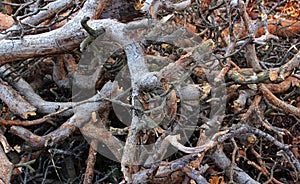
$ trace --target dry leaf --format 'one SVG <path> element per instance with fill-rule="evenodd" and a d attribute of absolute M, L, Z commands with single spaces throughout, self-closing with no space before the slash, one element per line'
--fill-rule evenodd
<path fill-rule="evenodd" d="M 11 5 L 7 4 L 5 5 L 4 6 L 5 11 L 6 9 L 6 13 L 10 15 L 10 13 L 11 15 L 13 11 Z M 5 2 L 12 3 L 12 1 L 10 0 L 5 0 Z"/>
<path fill-rule="evenodd" d="M 224 179 L 222 176 L 213 176 L 210 180 L 209 178 L 209 183 L 212 184 L 225 184 Z"/>
<path fill-rule="evenodd" d="M 284 18 L 280 18 L 276 19 L 268 19 L 268 29 L 270 33 L 280 37 L 298 37 L 298 35 L 300 32 L 300 21 L 296 20 L 291 20 Z M 260 27 L 257 34 L 256 33 L 256 37 L 258 37 L 264 34 L 264 28 L 262 27 Z"/>
<path fill-rule="evenodd" d="M 240 155 L 246 157 L 246 153 L 245 150 L 240 149 L 239 152 Z"/>
<path fill-rule="evenodd" d="M 269 77 L 271 81 L 275 81 L 278 77 L 278 73 L 275 71 L 271 71 Z"/>
<path fill-rule="evenodd" d="M 135 11 L 136 10 L 141 10 L 144 5 L 144 1 L 143 3 L 142 0 L 140 0 L 134 4 Z"/>
<path fill-rule="evenodd" d="M 11 27 L 14 23 L 14 21 L 12 17 L 8 15 L 4 14 L 0 12 L 0 31 L 3 31 Z"/>
<path fill-rule="evenodd" d="M 186 23 L 186 30 L 190 33 L 192 33 L 190 34 L 196 33 L 197 29 L 197 27 L 196 26 L 189 23 Z"/>
<path fill-rule="evenodd" d="M 211 90 L 211 86 L 207 83 L 205 83 L 201 88 L 201 90 L 203 93 L 201 97 L 200 96 L 200 100 L 202 100 L 206 98 L 207 96 L 208 98 L 208 94 L 209 95 Z"/>

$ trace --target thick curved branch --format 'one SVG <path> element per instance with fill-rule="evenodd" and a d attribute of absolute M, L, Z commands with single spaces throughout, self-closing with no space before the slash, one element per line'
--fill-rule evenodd
<path fill-rule="evenodd" d="M 280 109 L 281 109 L 286 112 L 294 114 L 295 116 L 300 117 L 300 109 L 292 105 L 286 103 L 279 99 L 263 84 L 259 84 L 258 86 L 259 90 L 263 93 L 264 97 L 271 103 Z"/>
<path fill-rule="evenodd" d="M 106 98 L 110 97 L 110 94 L 114 83 L 108 82 L 102 89 L 99 96 L 99 94 L 94 97 L 99 99 L 93 102 L 80 105 L 75 109 L 74 115 L 70 118 L 58 128 L 54 131 L 48 134 L 43 136 L 39 136 L 24 128 L 19 126 L 12 126 L 9 131 L 25 140 L 28 143 L 34 147 L 41 147 L 52 146 L 57 144 L 62 141 L 66 138 L 70 136 L 78 127 L 82 127 L 83 124 L 89 121 L 92 113 L 102 109 L 108 108 L 105 102 L 100 101 L 101 98 Z"/>
<path fill-rule="evenodd" d="M 250 43 L 245 46 L 246 54 L 246 58 L 248 65 L 253 67 L 255 71 L 261 71 L 262 69 L 259 63 L 256 52 L 254 43 Z M 239 3 L 238 8 L 240 9 L 242 16 L 246 29 L 247 33 L 253 38 L 254 38 L 255 34 L 254 26 L 253 26 L 247 13 L 245 4 L 243 2 L 239 1 Z"/>
<path fill-rule="evenodd" d="M 229 131 L 223 131 L 216 133 L 211 139 L 211 140 L 204 144 L 200 146 L 194 147 L 187 147 L 178 142 L 179 139 L 180 141 L 180 137 L 177 136 L 179 135 L 170 135 L 165 138 L 167 140 L 175 147 L 179 150 L 186 153 L 200 153 L 205 152 L 217 145 L 219 142 L 217 141 L 218 137 L 223 135 L 227 133 Z"/>
<path fill-rule="evenodd" d="M 97 94 L 83 101 L 75 102 L 56 102 L 46 101 L 42 99 L 39 95 L 35 93 L 31 86 L 26 81 L 21 78 L 17 81 L 12 81 L 11 84 L 19 93 L 21 93 L 30 104 L 37 108 L 37 111 L 44 114 L 49 114 L 46 116 L 50 116 L 53 114 L 57 115 L 58 113 L 62 116 L 69 116 L 73 114 L 74 112 L 74 107 L 81 106 L 79 105 L 84 104 L 91 103 L 99 101 L 99 95 Z M 10 73 L 10 70 L 6 69 L 7 68 L 6 66 L 2 66 L 1 68 L 0 66 L 0 77 L 5 78 L 7 73 Z M 35 124 L 39 122 L 40 121 L 33 121 L 35 122 L 25 123 L 26 124 Z"/>
<path fill-rule="evenodd" d="M 9 108 L 9 110 L 17 115 L 21 116 L 22 118 L 27 119 L 28 117 L 29 116 L 33 116 L 37 114 L 35 112 L 37 109 L 29 103 L 16 91 L 10 86 L 6 83 L 0 79 L 0 98 Z"/>
<path fill-rule="evenodd" d="M 286 73 L 288 74 L 290 74 L 288 73 L 297 67 L 299 67 L 300 63 L 300 50 L 298 53 L 294 55 L 294 57 L 278 69 L 277 71 L 280 77 L 284 79 L 286 77 Z"/>
<path fill-rule="evenodd" d="M 94 13 L 97 8 L 99 3 L 104 5 L 105 0 L 101 1 L 93 0 L 87 0 L 84 5 L 84 6 L 74 18 L 62 27 L 52 31 L 45 33 L 34 35 L 25 36 L 21 39 L 13 40 L 0 40 L 0 65 L 21 59 L 25 59 L 33 57 L 41 57 L 41 56 L 57 54 L 66 52 L 68 50 L 72 50 L 78 47 L 79 45 L 86 36 L 88 36 L 86 32 L 82 32 L 80 22 L 84 16 L 93 17 Z M 107 27 L 106 25 L 102 27 Z"/>
<path fill-rule="evenodd" d="M 50 3 L 44 7 L 36 14 L 28 17 L 22 20 L 21 19 L 21 23 L 27 25 L 25 24 L 32 25 L 37 25 L 52 17 L 62 9 L 66 9 L 71 7 L 74 5 L 75 1 L 73 0 L 59 0 Z M 20 29 L 21 29 L 19 25 L 15 25 L 10 28 L 6 30 L 6 32 L 13 31 L 20 31 Z M 0 35 L 0 40 L 5 38 L 11 34 L 7 34 L 9 35 Z"/>

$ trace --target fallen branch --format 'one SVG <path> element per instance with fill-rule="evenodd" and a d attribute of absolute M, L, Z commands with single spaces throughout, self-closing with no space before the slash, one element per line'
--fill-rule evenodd
<path fill-rule="evenodd" d="M 187 147 L 178 142 L 178 141 L 180 138 L 177 134 L 176 136 L 174 135 L 172 136 L 170 135 L 165 138 L 167 140 L 175 147 L 179 150 L 186 153 L 200 153 L 204 152 L 204 153 L 218 144 L 218 140 L 217 142 L 218 137 L 219 137 L 227 133 L 229 131 L 223 131 L 216 133 L 211 139 L 210 141 L 200 146 L 194 147 Z"/>
<path fill-rule="evenodd" d="M 96 160 L 97 151 L 93 148 L 96 148 L 97 146 L 97 141 L 93 141 L 90 143 L 90 147 L 88 157 L 86 162 L 87 162 L 86 170 L 85 173 L 84 178 L 84 182 L 85 184 L 89 184 L 93 183 L 94 173 L 94 167 Z"/>
<path fill-rule="evenodd" d="M 285 112 L 291 113 L 298 117 L 300 117 L 300 109 L 292 105 L 286 103 L 279 99 L 263 84 L 259 84 L 258 87 L 258 88 L 262 93 L 267 100 L 272 104 Z"/>
<path fill-rule="evenodd" d="M 139 43 L 133 43 L 125 46 L 125 50 L 128 62 L 129 69 L 131 77 L 132 95 L 132 105 L 136 108 L 142 108 L 137 98 L 139 94 L 139 88 L 138 83 L 141 76 L 145 76 L 149 72 L 147 67 L 145 58 L 143 57 L 144 53 Z M 139 131 L 138 126 L 141 122 L 140 123 L 141 118 L 137 116 L 137 112 L 133 109 L 132 115 L 132 119 L 131 124 L 126 141 L 123 152 L 121 163 L 122 171 L 124 175 L 126 181 L 130 183 L 132 180 L 132 173 L 134 173 L 134 168 L 138 164 L 136 160 L 136 154 L 137 136 Z"/>
<path fill-rule="evenodd" d="M 255 48 L 255 44 L 254 43 L 250 43 L 245 46 L 246 54 L 246 56 L 247 64 L 253 68 L 255 72 L 256 71 L 262 71 L 262 69 L 259 63 L 259 60 L 258 60 Z M 249 35 L 251 39 L 254 39 L 255 33 L 254 27 L 250 21 L 249 15 L 247 13 L 245 4 L 241 1 L 238 1 L 238 7 L 241 13 L 241 16 L 244 22 L 247 34 L 248 35 Z"/>
<path fill-rule="evenodd" d="M 73 114 L 74 112 L 74 107 L 76 107 L 83 104 L 96 102 L 100 100 L 99 95 L 97 94 L 93 96 L 86 100 L 78 102 L 56 102 L 46 101 L 42 99 L 39 95 L 35 93 L 31 86 L 24 80 L 20 77 L 17 81 L 13 81 L 10 77 L 6 80 L 10 81 L 11 85 L 21 93 L 29 103 L 36 107 L 38 112 L 42 113 L 47 114 L 47 118 L 54 115 L 69 116 Z M 0 66 L 0 75 L 2 78 L 6 78 L 6 73 L 10 73 L 10 69 L 9 71 L 6 66 L 2 66 L 1 68 Z M 105 94 L 108 95 L 110 94 Z"/>
<path fill-rule="evenodd" d="M 9 132 L 22 138 L 29 144 L 34 147 L 38 148 L 52 146 L 57 144 L 62 141 L 66 138 L 70 136 L 76 130 L 84 125 L 84 123 L 88 122 L 93 112 L 103 109 L 107 108 L 106 103 L 101 101 L 101 97 L 107 98 L 110 94 L 113 84 L 109 82 L 101 89 L 100 95 L 98 95 L 93 97 L 97 99 L 88 103 L 82 104 L 76 107 L 74 115 L 70 118 L 58 128 L 54 131 L 48 134 L 43 136 L 39 136 L 24 128 L 19 126 L 12 126 L 9 130 Z"/>
<path fill-rule="evenodd" d="M 44 7 L 36 14 L 25 18 L 26 19 L 20 20 L 19 19 L 20 23 L 18 24 L 31 25 L 37 25 L 47 20 L 52 17 L 58 12 L 62 9 L 66 9 L 71 7 L 74 5 L 74 1 L 72 0 L 59 0 L 50 3 Z M 13 33 L 20 32 L 22 28 L 21 29 L 20 25 L 15 25 L 5 31 L 6 32 L 11 32 Z M 6 35 L 0 35 L 0 40 L 8 37 L 12 34 L 10 33 Z"/>
<path fill-rule="evenodd" d="M 28 126 L 37 125 L 42 123 L 50 119 L 48 118 L 43 117 L 43 118 L 38 119 L 29 121 L 12 120 L 5 120 L 0 118 L 0 124 L 3 125 L 11 125 L 24 126 Z"/>
<path fill-rule="evenodd" d="M 226 134 L 218 138 L 218 142 L 221 143 L 228 139 L 232 138 L 233 137 L 240 137 L 246 133 L 251 133 L 264 138 L 271 142 L 279 148 L 279 149 L 284 151 L 291 160 L 291 163 L 294 164 L 298 171 L 299 173 L 300 171 L 300 165 L 299 160 L 297 160 L 292 152 L 291 150 L 290 152 L 289 146 L 284 144 L 280 142 L 275 138 L 269 134 L 262 131 L 256 128 L 247 125 L 243 125 L 241 126 L 236 128 L 230 131 Z"/>
<path fill-rule="evenodd" d="M 232 170 L 228 169 L 231 167 L 231 162 L 224 153 L 222 149 L 222 147 L 219 147 L 212 155 L 212 157 L 217 166 L 221 168 L 224 172 L 225 171 L 226 176 L 230 178 L 230 171 Z M 238 166 L 234 165 L 233 168 L 233 179 L 238 183 L 259 184 L 258 183 L 260 182 L 258 182 L 253 179 L 246 173 L 240 168 Z"/>
<path fill-rule="evenodd" d="M 299 67 L 300 63 L 300 50 L 298 53 L 294 55 L 294 57 L 282 66 L 277 70 L 279 76 L 283 79 L 285 79 L 288 75 L 289 77 L 289 73 L 294 69 L 298 67 Z"/>
<path fill-rule="evenodd" d="M 285 80 L 280 83 L 276 84 L 270 83 L 264 84 L 272 93 L 277 94 L 282 93 L 286 93 L 290 88 L 295 86 L 300 87 L 300 79 L 299 79 L 295 77 L 289 76 L 289 77 L 285 79 Z"/>
<path fill-rule="evenodd" d="M 1 146 L 0 147 L 0 162 L 1 160 L 0 169 L 0 182 L 6 184 L 10 183 L 13 169 L 13 165 L 8 159 Z"/>
<path fill-rule="evenodd" d="M 198 181 L 203 181 L 205 184 L 205 181 L 208 182 L 200 175 L 204 174 L 204 171 L 197 171 L 195 170 L 191 171 L 190 168 L 186 168 L 191 162 L 195 160 L 201 156 L 201 154 L 190 154 L 183 157 L 173 161 L 169 162 L 162 162 L 154 163 L 150 169 L 148 169 L 142 170 L 134 174 L 133 175 L 133 183 L 143 183 L 147 182 L 156 183 L 171 183 L 176 181 L 174 180 L 181 182 L 183 181 L 184 173 L 185 173 L 192 178 L 197 180 Z M 196 176 L 193 174 L 202 174 Z"/>
<path fill-rule="evenodd" d="M 15 114 L 20 116 L 25 119 L 29 118 L 27 117 L 30 116 L 35 116 L 37 108 L 36 108 L 29 103 L 16 91 L 10 86 L 0 79 L 0 99 L 8 106 L 9 110 Z"/>
<path fill-rule="evenodd" d="M 122 157 L 123 146 L 125 146 L 114 136 L 113 136 L 112 132 L 108 131 L 105 127 L 102 121 L 103 120 L 99 120 L 95 122 L 89 122 L 83 125 L 80 129 L 83 135 L 94 144 L 101 145 L 103 144 L 107 146 L 107 147 L 114 156 L 116 161 L 120 162 Z M 110 158 L 111 158 L 110 155 L 104 154 L 107 152 L 100 150 L 97 151 Z M 96 148 L 95 146 L 94 149 Z"/>
<path fill-rule="evenodd" d="M 82 8 L 75 17 L 62 27 L 52 31 L 45 33 L 34 35 L 25 36 L 21 39 L 13 40 L 0 40 L 0 66 L 10 62 L 33 57 L 37 57 L 62 53 L 64 53 L 68 50 L 72 50 L 78 47 L 85 37 L 88 36 L 86 32 L 82 32 L 80 22 L 84 16 L 92 17 L 99 4 L 103 3 L 104 4 L 105 0 L 99 2 L 96 0 L 87 0 Z M 114 21 L 110 21 L 110 26 L 116 22 Z M 104 20 L 104 24 L 108 24 Z M 106 25 L 102 27 L 107 27 Z"/>

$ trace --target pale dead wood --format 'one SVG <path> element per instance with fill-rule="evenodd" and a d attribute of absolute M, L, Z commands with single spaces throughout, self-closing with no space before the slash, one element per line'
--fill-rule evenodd
<path fill-rule="evenodd" d="M 16 91 L 10 86 L 1 79 L 0 80 L 0 96 L 1 100 L 7 104 L 10 110 L 11 111 L 16 114 L 20 116 L 25 119 L 26 119 L 30 116 L 35 116 L 36 114 L 36 112 L 35 112 L 37 109 L 29 103 Z"/>
<path fill-rule="evenodd" d="M 188 154 L 190 155 L 183 156 L 183 157 L 170 162 L 161 162 L 158 164 L 153 164 L 151 168 L 149 169 L 141 170 L 133 175 L 133 183 L 141 183 L 145 182 L 158 183 L 176 183 L 176 180 L 182 180 L 179 182 L 182 182 L 184 178 L 184 175 L 181 175 L 184 173 L 197 181 L 199 183 L 208 183 L 206 179 L 202 176 L 205 171 L 206 170 L 202 170 L 198 171 L 192 169 L 188 166 L 190 162 L 191 162 L 197 159 L 202 155 L 200 154 Z"/>
<path fill-rule="evenodd" d="M 131 77 L 132 95 L 132 105 L 135 107 L 139 107 L 137 100 L 137 97 L 139 93 L 139 87 L 137 84 L 141 77 L 149 72 L 147 67 L 145 58 L 143 56 L 144 54 L 141 47 L 138 43 L 133 43 L 125 46 L 125 51 L 127 56 L 129 69 Z M 136 148 L 137 134 L 139 130 L 137 127 L 141 122 L 134 109 L 132 115 L 132 119 L 131 124 L 126 141 L 123 152 L 121 164 L 123 173 L 126 181 L 130 183 L 132 182 L 132 174 L 134 171 L 134 165 L 138 165 L 135 159 L 136 157 L 136 153 L 137 149 Z"/>
<path fill-rule="evenodd" d="M 224 170 L 226 175 L 229 176 L 230 176 L 230 169 L 227 168 L 230 168 L 231 164 L 230 160 L 229 160 L 222 150 L 222 146 L 221 148 L 219 148 L 214 152 L 212 156 L 214 161 L 216 164 L 217 165 Z M 239 167 L 235 165 L 234 167 L 233 165 L 233 175 L 234 181 L 238 182 L 239 183 L 247 183 L 256 184 L 260 183 L 258 182 L 253 179 Z"/>
<path fill-rule="evenodd" d="M 297 67 L 299 67 L 300 63 L 300 50 L 298 53 L 294 55 L 294 57 L 278 69 L 277 71 L 280 77 L 284 79 L 286 76 L 286 74 L 290 74 L 288 73 Z"/>
<path fill-rule="evenodd" d="M 103 88 L 100 93 L 93 97 L 97 99 L 89 102 L 90 103 L 84 103 L 76 107 L 74 115 L 70 118 L 58 128 L 54 131 L 48 134 L 43 136 L 39 136 L 24 128 L 19 126 L 12 126 L 9 131 L 14 134 L 20 137 L 34 147 L 45 147 L 49 146 L 54 145 L 62 141 L 66 138 L 70 136 L 76 130 L 81 127 L 90 120 L 92 113 L 101 109 L 107 108 L 106 103 L 101 101 L 101 98 L 110 96 L 113 84 L 108 82 Z"/>
<path fill-rule="evenodd" d="M 217 145 L 218 143 L 217 139 L 221 136 L 227 133 L 229 131 L 223 131 L 219 132 L 214 135 L 213 136 L 210 141 L 208 141 L 202 145 L 195 147 L 187 147 L 178 142 L 179 139 L 180 141 L 180 137 L 178 136 L 172 136 L 170 135 L 165 138 L 167 140 L 175 147 L 179 150 L 184 152 L 187 153 L 200 153 L 205 152 Z"/>
<path fill-rule="evenodd" d="M 50 3 L 41 9 L 37 14 L 33 15 L 21 20 L 19 20 L 19 24 L 17 25 L 15 25 L 5 31 L 8 32 L 20 32 L 21 30 L 20 24 L 23 25 L 32 25 L 34 26 L 39 24 L 52 17 L 59 11 L 62 9 L 67 9 L 73 6 L 75 2 L 72 0 L 59 0 Z M 0 35 L 0 40 L 8 37 L 12 34 L 4 35 Z"/>
<path fill-rule="evenodd" d="M 4 135 L 3 131 L 1 129 L 0 131 L 0 142 L 3 148 L 5 153 L 9 153 L 8 152 L 13 150 L 7 140 L 5 136 Z"/>
<path fill-rule="evenodd" d="M 122 157 L 123 144 L 114 136 L 113 135 L 110 131 L 106 129 L 102 121 L 103 120 L 98 120 L 98 122 L 89 122 L 83 125 L 80 129 L 82 133 L 86 138 L 91 139 L 92 143 L 98 145 L 105 144 L 114 156 L 115 156 L 116 160 L 120 162 Z M 93 149 L 97 148 L 96 147 L 95 145 Z"/>
<path fill-rule="evenodd" d="M 68 50 L 72 50 L 78 47 L 78 46 L 87 35 L 86 33 L 81 30 L 80 22 L 84 16 L 92 17 L 97 7 L 99 2 L 95 0 L 88 0 L 83 7 L 78 13 L 75 17 L 62 27 L 49 32 L 36 35 L 25 36 L 21 39 L 13 40 L 6 40 L 2 39 L 0 42 L 0 65 L 14 61 L 27 58 L 34 57 L 64 53 Z M 100 4 L 105 2 L 101 1 Z"/>

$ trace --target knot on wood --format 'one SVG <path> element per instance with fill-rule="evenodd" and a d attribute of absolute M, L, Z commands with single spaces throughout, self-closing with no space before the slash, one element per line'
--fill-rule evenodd
<path fill-rule="evenodd" d="M 157 72 L 151 72 L 147 73 L 143 76 L 141 76 L 140 80 L 138 80 L 136 84 L 140 92 L 149 92 L 162 87 L 162 84 L 159 79 L 158 74 Z"/>

